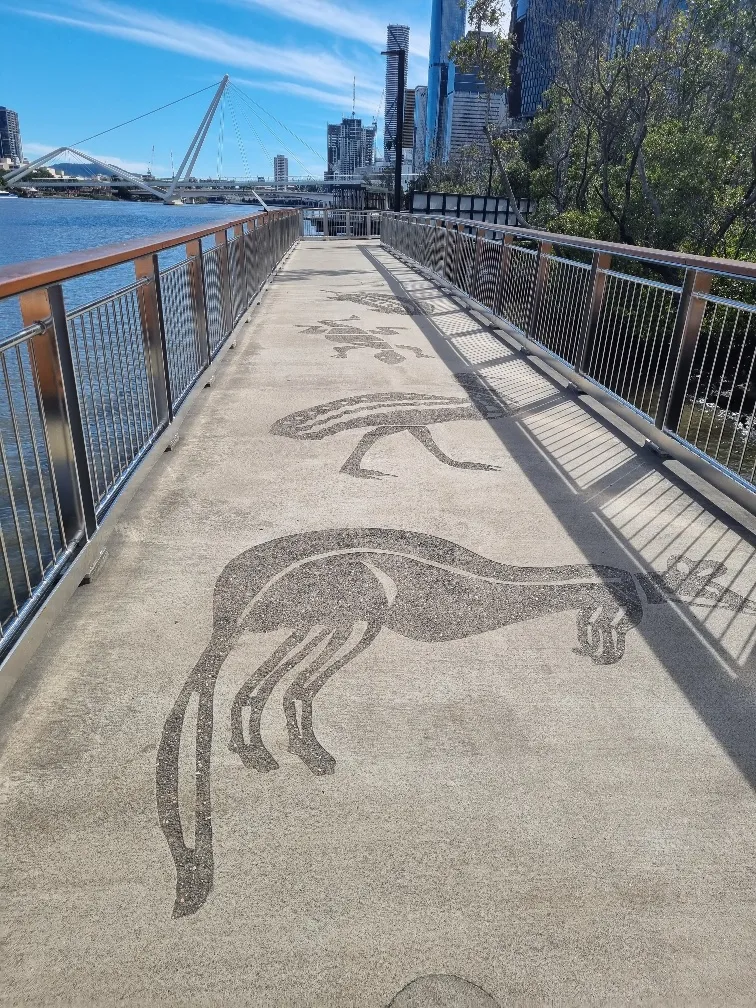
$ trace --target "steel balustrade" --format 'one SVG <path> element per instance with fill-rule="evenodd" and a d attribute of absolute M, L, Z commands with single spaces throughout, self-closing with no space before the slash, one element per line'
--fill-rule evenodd
<path fill-rule="evenodd" d="M 167 235 L 0 269 L 0 307 L 16 296 L 25 328 L 0 342 L 0 659 L 6 655 L 85 542 L 95 535 L 109 508 L 223 346 L 279 261 L 301 235 L 300 212 L 287 209 L 231 222 L 227 228 L 188 229 Z M 66 310 L 62 282 L 122 264 L 133 265 L 135 282 L 81 307 Z M 184 249 L 179 262 L 160 269 L 158 253 Z M 213 237 L 215 244 L 203 250 L 202 241 Z"/>
<path fill-rule="evenodd" d="M 452 218 L 384 212 L 381 223 L 381 243 L 427 273 L 447 283 L 501 321 L 529 349 L 575 383 L 627 417 L 658 446 L 686 462 L 753 511 L 756 504 L 756 264 L 649 249 Z"/>
<path fill-rule="evenodd" d="M 302 211 L 302 236 L 306 238 L 339 239 L 372 238 L 380 238 L 381 211 L 334 209 L 307 209 Z"/>

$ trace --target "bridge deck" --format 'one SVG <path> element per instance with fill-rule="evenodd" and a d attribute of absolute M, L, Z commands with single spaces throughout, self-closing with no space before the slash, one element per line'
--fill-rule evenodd
<path fill-rule="evenodd" d="M 636 446 L 631 436 L 577 399 L 424 279 L 370 243 L 299 244 L 184 429 L 177 451 L 163 456 L 109 543 L 110 557 L 95 583 L 80 590 L 2 712 L 3 1000 L 11 1004 L 341 1006 L 661 1004 L 746 1005 L 756 1000 L 756 874 L 754 870 L 756 746 L 755 616 L 739 607 L 739 597 L 756 596 L 756 565 L 751 535 Z"/>

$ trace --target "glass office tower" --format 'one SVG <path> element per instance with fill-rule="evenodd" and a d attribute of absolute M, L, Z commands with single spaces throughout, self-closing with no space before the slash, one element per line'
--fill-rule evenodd
<path fill-rule="evenodd" d="M 462 38 L 466 29 L 466 5 L 458 0 L 433 0 L 431 23 L 427 105 L 426 161 L 446 160 L 448 156 L 451 114 L 451 97 L 454 87 L 454 66 L 449 62 L 448 55 L 451 43 Z"/>
<path fill-rule="evenodd" d="M 397 105 L 399 89 L 399 56 L 390 54 L 386 59 L 384 137 L 384 156 L 387 161 L 393 159 L 396 139 L 397 119 Z M 402 49 L 405 54 L 404 78 L 403 85 L 406 90 L 408 69 L 409 35 L 409 27 L 404 25 L 389 24 L 387 28 L 387 51 L 392 53 Z"/>

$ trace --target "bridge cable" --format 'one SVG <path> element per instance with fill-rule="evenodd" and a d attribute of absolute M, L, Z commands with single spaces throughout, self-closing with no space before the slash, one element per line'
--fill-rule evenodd
<path fill-rule="evenodd" d="M 70 146 L 77 147 L 84 143 L 142 119 L 177 104 L 205 91 L 218 87 L 221 82 L 217 82 L 152 110 L 148 112 L 121 123 L 115 126 L 78 141 Z"/>
<path fill-rule="evenodd" d="M 318 152 L 264 107 L 252 99 L 236 85 L 231 80 L 231 85 L 237 91 L 243 99 L 253 104 L 259 108 L 285 130 L 300 143 L 306 147 L 322 161 L 327 164 L 327 159 L 323 157 L 322 153 Z"/>
<path fill-rule="evenodd" d="M 266 123 L 258 113 L 250 105 L 250 111 L 273 136 L 290 157 L 301 167 L 305 174 L 305 177 L 314 179 L 315 177 L 312 173 L 303 163 L 286 145 L 270 126 Z M 236 89 L 246 102 L 246 96 L 237 87 Z M 242 111 L 251 127 L 251 122 L 243 109 Z M 258 135 L 252 126 L 256 136 Z M 267 150 L 263 144 L 265 150 L 267 155 Z"/>
<path fill-rule="evenodd" d="M 251 109 L 250 111 L 255 115 L 258 120 L 274 137 L 289 156 L 300 165 L 307 178 L 314 178 L 311 172 L 271 129 L 265 121 Z M 245 109 L 240 108 L 241 113 L 259 141 L 269 160 L 271 155 L 256 130 Z"/>
<path fill-rule="evenodd" d="M 236 113 L 235 103 L 230 95 L 229 106 L 229 110 L 231 114 L 231 118 L 241 155 L 243 168 L 246 173 L 245 177 L 248 181 L 252 181 L 252 174 L 247 156 Z"/>
<path fill-rule="evenodd" d="M 254 125 L 246 114 L 245 110 L 240 108 L 239 111 L 244 117 L 248 125 L 254 134 L 265 154 L 266 158 L 271 159 L 271 155 L 262 139 L 256 129 Z"/>

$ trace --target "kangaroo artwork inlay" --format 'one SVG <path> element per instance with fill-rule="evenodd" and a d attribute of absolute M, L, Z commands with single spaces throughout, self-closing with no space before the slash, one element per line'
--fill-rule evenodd
<path fill-rule="evenodd" d="M 384 628 L 408 639 L 432 643 L 459 640 L 548 614 L 576 612 L 576 654 L 602 667 L 622 660 L 627 633 L 641 622 L 646 604 L 662 604 L 675 600 L 709 608 L 717 606 L 756 615 L 756 603 L 715 582 L 727 569 L 721 564 L 673 556 L 666 571 L 634 574 L 614 566 L 581 564 L 540 567 L 512 566 L 486 558 L 450 541 L 427 534 L 390 528 L 316 530 L 268 541 L 249 548 L 228 563 L 217 579 L 213 599 L 213 626 L 209 642 L 185 681 L 165 722 L 156 758 L 156 791 L 158 818 L 176 869 L 175 917 L 190 915 L 204 906 L 213 885 L 214 862 L 211 811 L 211 761 L 215 688 L 222 666 L 243 633 L 286 632 L 285 638 L 239 689 L 230 710 L 230 746 L 247 769 L 263 772 L 277 770 L 278 763 L 261 738 L 261 714 L 275 687 L 289 672 L 294 676 L 284 695 L 283 708 L 289 750 L 315 775 L 333 774 L 336 760 L 317 739 L 313 717 L 313 700 L 331 678 L 372 644 Z M 181 751 L 193 754 L 195 840 L 187 843 L 179 800 Z M 188 710 L 198 706 L 193 731 Z"/>
<path fill-rule="evenodd" d="M 476 462 L 453 460 L 437 445 L 430 432 L 429 425 L 459 420 L 477 421 L 504 418 L 509 412 L 476 375 L 467 373 L 454 376 L 470 398 L 416 393 L 394 392 L 363 394 L 317 405 L 281 418 L 269 429 L 272 434 L 302 440 L 321 440 L 348 430 L 368 428 L 341 468 L 341 472 L 360 478 L 379 478 L 388 474 L 360 467 L 362 460 L 373 445 L 384 437 L 405 432 L 414 437 L 431 454 L 447 466 L 469 470 L 497 471 L 498 467 Z"/>
<path fill-rule="evenodd" d="M 407 358 L 386 341 L 386 336 L 398 336 L 401 331 L 391 327 L 379 326 L 372 329 L 366 329 L 352 323 L 360 321 L 359 316 L 353 315 L 341 320 L 320 320 L 314 324 L 299 327 L 304 335 L 321 335 L 326 339 L 336 344 L 334 357 L 342 359 L 346 358 L 349 350 L 365 348 L 375 350 L 374 357 L 384 363 L 391 365 L 402 363 Z M 400 349 L 408 350 L 417 358 L 430 358 L 419 347 L 399 345 Z"/>

